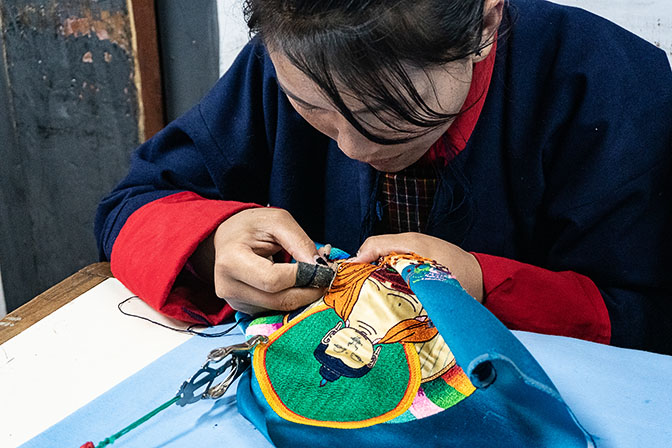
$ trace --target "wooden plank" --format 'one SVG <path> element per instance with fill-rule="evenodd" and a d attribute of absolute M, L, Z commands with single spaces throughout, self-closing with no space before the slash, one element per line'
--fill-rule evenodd
<path fill-rule="evenodd" d="M 165 125 L 165 121 L 162 96 L 162 88 L 157 27 L 155 11 L 155 2 L 151 0 L 129 0 L 131 13 L 134 48 L 136 75 L 139 75 L 135 83 L 141 95 L 140 107 L 141 119 L 140 140 L 144 141 L 160 131 Z"/>
<path fill-rule="evenodd" d="M 0 320 L 0 345 L 68 303 L 95 286 L 112 277 L 108 262 L 100 262 L 88 266 L 52 287 L 12 312 Z"/>

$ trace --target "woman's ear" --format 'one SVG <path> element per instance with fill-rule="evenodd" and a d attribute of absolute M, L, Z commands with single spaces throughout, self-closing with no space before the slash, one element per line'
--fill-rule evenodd
<path fill-rule="evenodd" d="M 502 19 L 505 0 L 485 0 L 483 26 L 481 42 L 482 47 L 479 52 L 473 55 L 472 58 L 473 63 L 476 63 L 486 59 L 492 49 L 496 34 Z"/>

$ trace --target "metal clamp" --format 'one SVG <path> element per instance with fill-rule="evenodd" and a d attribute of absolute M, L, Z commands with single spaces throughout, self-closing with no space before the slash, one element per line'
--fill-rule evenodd
<path fill-rule="evenodd" d="M 175 403 L 181 406 L 197 402 L 202 399 L 217 399 L 223 396 L 231 385 L 250 365 L 250 350 L 260 344 L 265 344 L 269 339 L 265 336 L 257 335 L 242 343 L 215 349 L 210 352 L 205 363 L 191 378 L 183 383 L 176 394 L 181 398 Z M 216 378 L 228 371 L 226 377 L 220 383 L 213 385 Z M 202 388 L 204 392 L 197 392 Z"/>

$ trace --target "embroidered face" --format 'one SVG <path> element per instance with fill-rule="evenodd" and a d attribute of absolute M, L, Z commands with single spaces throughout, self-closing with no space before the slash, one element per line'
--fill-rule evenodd
<path fill-rule="evenodd" d="M 321 342 L 315 350 L 314 355 L 321 365 L 320 370 L 321 379 L 320 387 L 334 381 L 343 376 L 350 378 L 360 378 L 370 371 L 376 363 L 381 347 L 374 349 L 373 344 L 365 335 L 352 328 L 343 327 L 343 322 L 339 323 L 323 337 Z"/>
<path fill-rule="evenodd" d="M 363 367 L 371 363 L 374 355 L 374 348 L 372 342 L 363 334 L 354 329 L 345 327 L 339 330 L 330 338 L 326 349 L 326 353 L 331 356 L 339 359 L 348 366 L 355 369 Z"/>

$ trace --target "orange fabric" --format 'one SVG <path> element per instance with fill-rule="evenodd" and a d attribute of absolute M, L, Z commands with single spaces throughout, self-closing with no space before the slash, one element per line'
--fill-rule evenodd
<path fill-rule="evenodd" d="M 358 299 L 366 280 L 377 270 L 384 269 L 394 257 L 419 261 L 429 261 L 428 259 L 412 255 L 398 255 L 394 254 L 381 259 L 378 266 L 361 263 L 341 263 L 338 268 L 338 274 L 335 278 L 330 289 L 324 298 L 324 303 L 333 309 L 339 317 L 345 321 L 349 318 L 351 312 Z M 378 343 L 388 343 L 405 342 L 412 343 L 428 341 L 438 334 L 437 329 L 431 325 L 431 320 L 425 316 L 424 320 L 416 319 L 407 319 L 398 323 L 388 331 Z"/>
<path fill-rule="evenodd" d="M 378 267 L 370 264 L 352 263 L 341 263 L 338 268 L 338 273 L 330 289 L 324 298 L 325 304 L 333 309 L 342 320 L 347 320 L 353 308 L 359 297 L 360 292 L 366 280 Z"/>
<path fill-rule="evenodd" d="M 438 330 L 434 327 L 430 326 L 431 320 L 428 318 L 423 321 L 416 319 L 407 319 L 400 322 L 390 329 L 378 343 L 382 344 L 399 342 L 414 343 L 419 343 L 429 341 L 438 334 Z"/>

